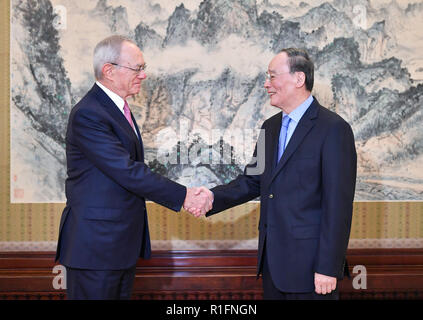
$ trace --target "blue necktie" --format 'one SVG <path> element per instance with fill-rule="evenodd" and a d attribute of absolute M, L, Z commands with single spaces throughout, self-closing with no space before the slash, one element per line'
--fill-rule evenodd
<path fill-rule="evenodd" d="M 285 146 L 287 137 L 287 133 L 290 121 L 291 120 L 289 116 L 287 115 L 283 117 L 282 126 L 280 133 L 279 139 L 278 158 L 278 162 L 279 162 L 285 149 Z"/>

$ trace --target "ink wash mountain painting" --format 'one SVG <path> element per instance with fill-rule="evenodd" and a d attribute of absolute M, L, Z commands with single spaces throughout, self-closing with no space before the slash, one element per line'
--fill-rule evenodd
<path fill-rule="evenodd" d="M 148 69 L 140 94 L 129 101 L 142 133 L 147 163 L 155 171 L 187 186 L 204 185 L 210 187 L 227 182 L 236 177 L 250 160 L 259 129 L 264 120 L 280 110 L 269 105 L 269 99 L 263 86 L 268 63 L 284 47 L 298 47 L 307 49 L 315 64 L 315 84 L 313 94 L 321 104 L 341 115 L 353 127 L 358 155 L 358 174 L 355 201 L 423 200 L 423 54 L 423 5 L 422 1 L 376 0 L 291 1 L 287 0 L 93 0 L 81 1 L 59 0 L 11 0 L 11 105 L 10 110 L 11 132 L 11 202 L 65 202 L 64 185 L 66 174 L 65 135 L 68 116 L 72 106 L 93 86 L 92 51 L 97 42 L 112 34 L 121 34 L 132 38 L 142 50 Z"/>

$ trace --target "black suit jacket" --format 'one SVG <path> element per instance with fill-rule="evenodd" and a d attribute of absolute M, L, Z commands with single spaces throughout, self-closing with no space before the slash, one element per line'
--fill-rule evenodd
<path fill-rule="evenodd" d="M 212 210 L 206 215 L 208 216 L 261 196 L 259 231 L 258 266 L 261 265 L 262 254 L 265 245 L 272 279 L 278 289 L 284 292 L 314 292 L 314 272 L 342 279 L 351 225 L 356 176 L 356 153 L 353 133 L 349 124 L 336 114 L 323 107 L 315 99 L 299 122 L 291 138 L 279 163 L 276 164 L 278 140 L 281 125 L 282 111 L 265 121 L 262 127 L 265 139 L 264 158 L 264 172 L 258 175 L 246 174 L 253 165 L 248 165 L 243 174 L 228 184 L 212 188 L 215 198 Z M 259 160 L 263 158 L 260 154 L 260 146 L 256 145 L 254 156 Z"/>
<path fill-rule="evenodd" d="M 184 201 L 186 193 L 185 187 L 151 171 L 144 162 L 143 147 L 140 132 L 133 117 L 139 139 L 121 111 L 100 87 L 94 85 L 91 89 L 71 111 L 67 128 L 66 141 L 67 170 L 66 189 L 67 203 L 62 215 L 56 257 L 63 265 L 75 268 L 105 270 L 125 269 L 135 265 L 138 257 L 149 258 L 151 252 L 145 198 L 154 201 L 175 211 L 179 211 Z"/>

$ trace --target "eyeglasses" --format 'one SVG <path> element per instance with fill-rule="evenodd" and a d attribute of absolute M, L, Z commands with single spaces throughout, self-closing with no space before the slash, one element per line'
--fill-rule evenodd
<path fill-rule="evenodd" d="M 267 80 L 271 81 L 275 79 L 275 77 L 283 74 L 292 73 L 288 71 L 289 72 L 273 73 L 272 74 L 267 71 L 265 74 L 266 78 L 266 80 Z"/>
<path fill-rule="evenodd" d="M 110 64 L 121 67 L 129 69 L 137 73 L 142 72 L 140 71 L 145 71 L 147 66 L 147 64 L 144 64 L 138 67 L 139 68 L 134 68 L 126 66 L 125 66 L 115 63 L 110 62 Z"/>

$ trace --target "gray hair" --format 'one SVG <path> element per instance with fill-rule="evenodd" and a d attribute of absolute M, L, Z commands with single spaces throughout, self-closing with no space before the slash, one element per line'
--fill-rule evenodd
<path fill-rule="evenodd" d="M 125 42 L 129 42 L 135 44 L 133 41 L 126 37 L 119 35 L 114 35 L 104 39 L 97 44 L 94 50 L 93 59 L 94 75 L 97 80 L 101 80 L 103 77 L 102 70 L 103 66 L 107 63 L 118 63 L 120 56 L 122 44 Z"/>

